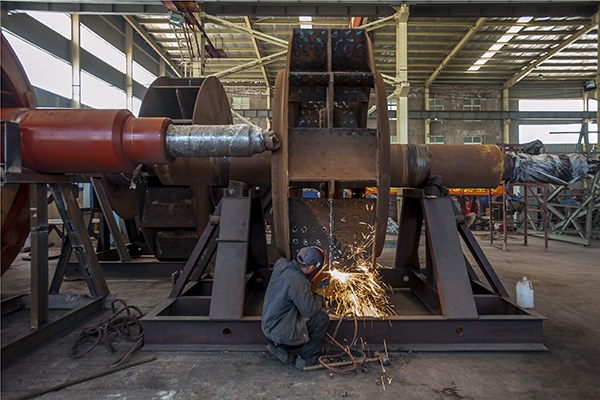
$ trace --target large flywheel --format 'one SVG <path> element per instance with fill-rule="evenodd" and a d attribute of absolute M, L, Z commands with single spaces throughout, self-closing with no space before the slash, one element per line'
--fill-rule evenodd
<path fill-rule="evenodd" d="M 219 158 L 203 157 L 180 157 L 174 163 L 148 166 L 148 178 L 135 189 L 142 231 L 151 250 L 158 260 L 188 259 L 215 206 L 212 185 L 190 184 L 198 170 L 213 163 L 219 163 Z M 139 117 L 170 117 L 174 124 L 189 125 L 226 125 L 234 123 L 226 94 L 219 80 L 215 78 L 178 78 L 160 77 L 150 87 L 142 103 Z"/>
<path fill-rule="evenodd" d="M 304 30 L 296 29 L 291 38 L 286 69 L 277 75 L 273 111 L 274 129 L 281 143 L 280 149 L 272 152 L 272 174 L 274 221 L 278 250 L 283 256 L 294 257 L 300 248 L 311 245 L 329 249 L 329 255 L 341 263 L 350 257 L 352 251 L 346 244 L 370 242 L 365 249 L 371 259 L 380 254 L 385 240 L 390 182 L 390 154 L 386 91 L 381 75 L 376 71 L 371 43 L 366 30 L 350 29 L 326 29 Z M 377 124 L 374 128 L 367 127 L 367 111 L 373 99 L 378 111 Z M 360 196 L 366 187 L 377 187 L 378 197 L 374 199 Z M 307 197 L 307 189 L 319 195 Z"/>
<path fill-rule="evenodd" d="M 5 273 L 23 246 L 29 234 L 30 229 L 29 222 L 29 186 L 25 184 L 2 184 L 1 197 L 1 259 L 1 274 Z M 35 108 L 38 103 L 33 89 L 17 57 L 3 35 L 1 35 L 1 81 L 2 92 L 1 107 Z M 5 163 L 4 145 L 2 145 L 2 162 Z"/>

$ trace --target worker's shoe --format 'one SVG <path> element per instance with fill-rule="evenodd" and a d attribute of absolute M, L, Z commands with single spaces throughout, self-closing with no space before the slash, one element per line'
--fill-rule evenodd
<path fill-rule="evenodd" d="M 316 357 L 312 357 L 307 360 L 306 360 L 300 356 L 298 356 L 295 364 L 296 368 L 303 370 L 306 367 L 315 365 L 318 363 L 318 359 Z"/>
<path fill-rule="evenodd" d="M 267 349 L 274 355 L 283 363 L 285 364 L 289 364 L 293 362 L 294 358 L 292 354 L 287 350 L 283 348 L 275 346 L 275 345 L 271 343 L 267 345 Z"/>

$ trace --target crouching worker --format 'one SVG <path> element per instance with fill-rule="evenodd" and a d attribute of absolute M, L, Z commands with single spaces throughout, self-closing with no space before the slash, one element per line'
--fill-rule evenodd
<path fill-rule="evenodd" d="M 290 261 L 284 258 L 279 259 L 275 264 L 265 296 L 262 314 L 262 329 L 269 342 L 266 348 L 282 362 L 288 364 L 294 362 L 294 355 L 292 350 L 299 350 L 295 366 L 300 369 L 318 363 L 318 358 L 321 354 L 321 346 L 329 325 L 329 316 L 322 308 L 327 281 L 325 281 L 312 293 L 310 288 L 311 282 L 322 269 L 324 262 L 324 252 L 316 247 L 305 247 L 298 252 L 297 259 Z"/>

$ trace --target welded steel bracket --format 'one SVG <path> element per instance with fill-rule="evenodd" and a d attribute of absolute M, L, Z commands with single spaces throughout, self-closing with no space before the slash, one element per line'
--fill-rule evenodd
<path fill-rule="evenodd" d="M 72 248 L 81 267 L 84 278 L 93 297 L 103 297 L 109 294 L 109 290 L 102 270 L 90 239 L 76 200 L 72 185 L 58 184 L 52 184 L 51 188 L 59 213 L 65 224 L 66 231 Z"/>
<path fill-rule="evenodd" d="M 222 198 L 194 249 L 179 278 L 175 284 L 168 299 L 163 302 L 143 318 L 145 329 L 145 343 L 147 348 L 158 345 L 197 342 L 208 343 L 218 342 L 223 338 L 226 342 L 233 343 L 240 342 L 239 337 L 248 336 L 248 330 L 233 329 L 232 321 L 243 321 L 245 315 L 257 312 L 250 310 L 253 293 L 265 288 L 269 277 L 266 236 L 263 215 L 263 203 L 259 193 L 238 182 L 232 182 Z M 219 326 L 217 335 L 213 330 L 213 326 Z M 214 261 L 214 271 L 210 268 Z"/>
<path fill-rule="evenodd" d="M 110 293 L 97 259 L 87 229 L 80 214 L 73 185 L 53 183 L 51 187 L 57 207 L 65 226 L 67 234 L 66 245 L 71 246 L 76 253 L 90 291 L 91 296 L 61 295 L 57 293 L 65 271 L 58 266 L 49 291 L 48 248 L 48 189 L 46 183 L 30 183 L 31 283 L 31 294 L 20 298 L 24 303 L 7 304 L 7 311 L 17 311 L 23 308 L 30 308 L 30 325 L 32 329 L 17 339 L 2 345 L 2 368 L 6 368 L 23 357 L 33 352 L 92 318 L 102 311 L 104 299 Z M 50 311 L 56 309 L 70 310 L 66 314 L 58 318 L 52 318 Z M 61 259 L 68 254 L 63 244 Z M 3 298 L 3 315 L 5 310 Z"/>
<path fill-rule="evenodd" d="M 542 341 L 542 323 L 545 318 L 534 311 L 521 309 L 510 300 L 506 291 L 466 225 L 456 218 L 451 199 L 433 188 L 405 190 L 396 268 L 381 270 L 381 275 L 394 289 L 393 300 L 400 315 L 383 318 L 363 318 L 358 324 L 358 335 L 374 350 L 381 348 L 385 339 L 388 349 L 403 350 L 465 351 L 470 350 L 547 350 Z M 217 212 L 212 216 L 213 226 L 208 226 L 169 298 L 144 317 L 145 331 L 145 349 L 210 351 L 217 350 L 262 350 L 267 341 L 262 332 L 260 313 L 262 305 L 260 295 L 269 278 L 262 268 L 254 269 L 250 260 L 244 268 L 244 251 L 265 249 L 262 244 L 254 243 L 237 253 L 231 250 L 243 246 L 241 233 L 247 232 L 242 216 L 248 215 L 242 199 L 224 198 Z M 336 331 L 338 340 L 351 340 L 356 329 L 352 319 L 339 320 L 332 316 L 330 332 Z M 421 269 L 418 251 L 423 222 L 426 228 L 426 266 Z M 459 236 L 463 238 L 484 278 L 480 278 L 461 251 Z M 206 277 L 207 265 L 213 254 L 217 254 L 214 280 Z M 420 309 L 401 306 L 402 301 L 421 304 Z M 221 233 L 227 224 L 239 226 L 228 233 Z M 250 293 L 255 293 L 259 301 L 248 301 Z M 256 237 L 264 237 L 257 229 Z"/>
<path fill-rule="evenodd" d="M 545 349 L 542 343 L 542 322 L 545 318 L 533 311 L 521 308 L 511 301 L 506 290 L 464 220 L 442 188 L 427 187 L 423 189 L 403 189 L 403 197 L 395 265 L 394 269 L 382 272 L 387 281 L 393 288 L 408 288 L 429 310 L 433 315 L 438 315 L 448 321 L 461 321 L 456 327 L 454 334 L 462 338 L 457 343 L 467 344 L 512 346 L 518 343 L 517 349 Z M 498 336 L 489 331 L 489 324 L 504 321 L 504 335 Z M 425 264 L 423 268 L 418 251 L 423 229 L 425 238 Z M 459 237 L 463 240 L 479 270 L 478 274 L 467 257 L 463 254 Z M 453 333 L 440 331 L 434 343 L 445 343 Z M 467 331 L 462 323 L 471 321 L 472 328 Z"/>

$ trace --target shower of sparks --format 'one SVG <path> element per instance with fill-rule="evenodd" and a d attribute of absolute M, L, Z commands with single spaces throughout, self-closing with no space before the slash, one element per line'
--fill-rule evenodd
<path fill-rule="evenodd" d="M 385 317 L 391 315 L 396 315 L 386 290 L 391 289 L 381 281 L 381 277 L 369 256 L 369 250 L 373 244 L 373 234 L 363 235 L 363 242 L 349 248 L 349 255 L 344 263 L 335 259 L 329 270 L 330 282 L 330 290 L 329 303 L 336 315 L 343 317 L 347 315 L 354 315 L 358 317 Z"/>

